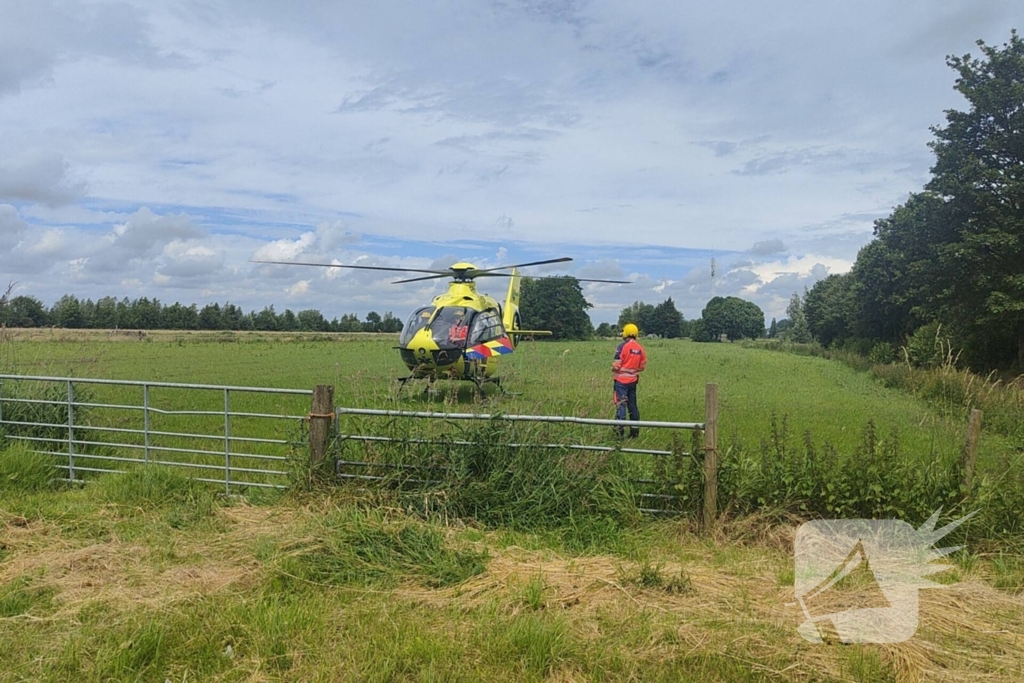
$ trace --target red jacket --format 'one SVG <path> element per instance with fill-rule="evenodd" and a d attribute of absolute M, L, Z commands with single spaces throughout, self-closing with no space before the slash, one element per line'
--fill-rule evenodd
<path fill-rule="evenodd" d="M 644 350 L 635 338 L 629 338 L 619 345 L 616 351 L 612 368 L 613 377 L 615 381 L 626 384 L 637 382 L 639 373 L 645 369 L 646 363 L 646 355 Z"/>

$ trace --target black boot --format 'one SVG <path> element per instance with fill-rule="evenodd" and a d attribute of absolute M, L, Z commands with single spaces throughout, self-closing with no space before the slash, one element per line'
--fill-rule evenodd
<path fill-rule="evenodd" d="M 639 428 L 630 428 L 629 433 L 629 438 L 636 438 L 639 436 L 639 432 L 640 432 Z"/>

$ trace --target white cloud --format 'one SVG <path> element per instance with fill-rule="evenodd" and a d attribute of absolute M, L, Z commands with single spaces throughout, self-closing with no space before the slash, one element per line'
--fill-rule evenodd
<path fill-rule="evenodd" d="M 21 242 L 22 237 L 27 231 L 29 227 L 27 223 L 21 219 L 16 208 L 8 204 L 0 204 L 0 249 L 11 249 Z"/>
<path fill-rule="evenodd" d="M 300 280 L 285 289 L 285 291 L 289 297 L 297 297 L 308 292 L 309 290 L 310 280 Z"/>
<path fill-rule="evenodd" d="M 148 253 L 175 240 L 197 237 L 203 233 L 193 225 L 192 218 L 185 214 L 177 214 L 158 216 L 145 206 L 134 213 L 123 223 L 114 225 L 112 231 L 113 236 L 112 243 L 114 248 L 133 254 Z"/>
<path fill-rule="evenodd" d="M 314 232 L 305 232 L 297 239 L 293 240 L 283 239 L 273 241 L 260 247 L 253 255 L 253 260 L 276 261 L 288 261 L 293 260 L 302 255 L 315 244 L 317 237 Z"/>
<path fill-rule="evenodd" d="M 162 262 L 157 271 L 160 276 L 176 278 L 205 278 L 223 269 L 224 263 L 224 258 L 223 254 L 209 247 L 189 242 L 175 241 L 165 246 L 161 255 Z"/>
<path fill-rule="evenodd" d="M 48 256 L 49 255 L 59 255 L 65 252 L 67 246 L 67 242 L 64 232 L 59 229 L 49 229 L 42 232 L 36 242 L 26 247 L 26 252 L 32 254 Z"/>
<path fill-rule="evenodd" d="M 806 278 L 813 275 L 820 275 L 819 280 L 828 274 L 841 274 L 849 271 L 853 265 L 852 261 L 820 255 L 807 254 L 802 256 L 790 256 L 784 261 L 780 260 L 760 263 L 748 267 L 749 270 L 757 275 L 760 281 L 760 285 L 753 285 L 749 291 L 755 291 L 764 285 L 773 282 L 778 278 L 788 275 L 795 275 L 801 278 Z"/>
<path fill-rule="evenodd" d="M 249 258 L 444 268 L 468 257 L 480 267 L 568 254 L 581 261 L 536 272 L 573 272 L 583 277 L 637 276 L 634 286 L 587 285 L 597 311 L 672 295 L 692 316 L 715 293 L 744 293 L 772 307 L 784 288 L 813 282 L 819 271 L 842 272 L 871 234 L 871 224 L 926 181 L 931 160 L 926 145 L 945 108 L 962 107 L 945 54 L 977 53 L 976 38 L 1000 44 L 1021 14 L 1016 2 L 952 0 L 940 6 L 890 3 L 794 5 L 571 2 L 343 4 L 310 1 L 292 5 L 262 0 L 173 3 L 44 0 L 6 5 L 0 27 L 0 131 L 0 265 L 45 299 L 68 291 L 109 293 L 126 281 L 186 300 L 213 297 L 263 308 L 301 276 L 309 285 L 289 301 L 340 312 L 367 306 L 412 308 L 444 284 L 390 287 L 387 273 L 251 266 Z M 700 249 L 708 256 L 672 261 L 681 248 Z M 718 253 L 720 273 L 713 282 L 704 263 Z"/>
<path fill-rule="evenodd" d="M 0 200 L 41 203 L 51 206 L 66 205 L 84 196 L 86 186 L 84 182 L 71 180 L 68 175 L 69 165 L 64 158 L 56 154 L 41 154 L 35 153 L 16 158 L 9 157 L 0 161 Z"/>

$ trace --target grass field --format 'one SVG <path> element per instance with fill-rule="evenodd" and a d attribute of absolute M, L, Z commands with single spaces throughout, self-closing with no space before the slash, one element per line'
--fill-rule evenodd
<path fill-rule="evenodd" d="M 904 450 L 927 460 L 958 452 L 962 446 L 967 422 L 949 422 L 921 401 L 908 398 L 839 363 L 723 344 L 701 344 L 675 340 L 648 340 L 649 366 L 641 381 L 639 402 L 644 420 L 704 421 L 704 383 L 719 384 L 721 441 L 736 439 L 752 449 L 769 436 L 771 415 L 787 416 L 790 431 L 797 440 L 807 431 L 818 444 L 827 442 L 841 449 L 859 445 L 867 420 L 874 420 L 879 434 L 888 435 L 895 426 Z M 391 337 L 344 336 L 333 338 L 312 335 L 224 333 L 149 333 L 144 337 L 122 333 L 111 344 L 106 333 L 31 330 L 5 344 L 6 366 L 14 373 L 310 389 L 320 383 L 336 385 L 335 404 L 377 408 L 394 405 L 397 389 L 393 379 L 406 374 Z M 610 366 L 615 341 L 523 343 L 501 370 L 509 396 L 503 396 L 481 408 L 490 411 L 612 417 Z M 418 408 L 430 402 L 468 404 L 479 402 L 470 383 L 450 383 L 442 396 L 425 397 L 411 384 L 400 404 Z M 981 463 L 991 462 L 1020 446 L 998 435 L 986 434 L 981 443 Z M 660 439 L 652 432 L 645 440 Z"/>
<path fill-rule="evenodd" d="M 912 640 L 894 645 L 811 645 L 795 633 L 802 616 L 794 602 L 792 545 L 797 519 L 778 511 L 725 518 L 715 534 L 698 534 L 691 519 L 608 518 L 606 509 L 577 517 L 495 524 L 471 516 L 415 515 L 385 493 L 370 498 L 330 487 L 229 499 L 161 467 L 104 477 L 81 489 L 54 489 L 46 464 L 14 447 L 0 454 L 0 681 L 44 680 L 237 681 L 287 680 L 420 681 L 465 680 L 803 681 L 1020 680 L 1024 675 L 1024 560 L 1009 541 L 972 542 L 938 578 L 949 587 L 921 592 L 920 629 Z M 884 438 L 896 426 L 903 451 L 923 464 L 958 454 L 966 425 L 836 362 L 728 345 L 656 340 L 646 344 L 650 361 L 640 388 L 641 411 L 647 419 L 702 420 L 705 381 L 719 384 L 721 439 L 752 450 L 772 438 L 771 416 L 785 417 L 795 445 L 807 430 L 816 443 L 857 450 L 869 419 Z M 391 339 L 212 334 L 78 335 L 48 331 L 7 338 L 2 344 L 2 372 L 302 388 L 335 383 L 338 405 L 395 406 L 393 379 L 403 371 Z M 412 391 L 397 403 L 404 407 L 611 416 L 608 364 L 615 342 L 524 344 L 504 369 L 509 396 L 492 397 L 481 405 L 468 387 L 426 398 Z M 983 466 L 995 468 L 1019 447 L 1010 438 L 984 433 L 981 442 Z M 666 436 L 649 432 L 640 441 L 660 448 Z"/>

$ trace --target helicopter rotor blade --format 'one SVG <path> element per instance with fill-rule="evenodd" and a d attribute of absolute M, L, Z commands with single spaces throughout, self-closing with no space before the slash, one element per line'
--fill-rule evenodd
<path fill-rule="evenodd" d="M 416 269 L 393 267 L 367 266 L 339 264 L 312 263 L 306 262 L 265 261 L 264 260 L 251 260 L 252 263 L 307 266 L 369 270 L 396 272 L 431 273 L 438 277 L 446 277 L 450 274 L 450 270 Z"/>
<path fill-rule="evenodd" d="M 611 283 L 614 284 L 635 284 L 631 281 L 626 281 L 602 279 L 580 278 L 574 276 L 568 275 L 533 276 L 529 275 L 517 275 L 523 279 L 529 279 L 533 280 L 544 279 L 572 278 L 579 282 Z M 511 273 L 485 273 L 480 277 L 512 277 Z"/>
<path fill-rule="evenodd" d="M 566 262 L 574 260 L 570 257 L 560 257 L 562 258 L 550 259 L 525 263 L 501 266 L 487 269 L 482 269 L 471 271 L 473 278 L 481 274 L 488 273 L 495 271 L 516 268 L 520 268 L 532 266 Z"/>
<path fill-rule="evenodd" d="M 449 272 L 444 272 L 438 274 L 420 277 L 405 279 L 391 282 L 391 284 L 398 284 L 428 280 L 454 277 L 453 273 Z"/>
<path fill-rule="evenodd" d="M 563 277 L 571 277 L 579 282 L 603 283 L 622 284 L 635 284 L 631 281 L 626 281 L 603 279 L 579 278 L 572 276 L 565 275 L 561 276 L 521 276 L 528 279 L 553 279 Z"/>
<path fill-rule="evenodd" d="M 251 260 L 252 263 L 279 265 L 287 265 L 366 270 L 390 272 L 421 273 L 427 273 L 427 276 L 404 279 L 392 282 L 392 284 L 398 284 L 453 277 L 460 280 L 470 280 L 480 277 L 511 277 L 512 273 L 496 272 L 503 270 L 573 261 L 571 257 L 558 258 L 504 266 L 486 269 L 471 269 L 463 271 L 458 271 L 451 269 L 420 269 L 392 267 L 284 261 Z M 618 284 L 633 284 L 628 281 L 576 278 L 580 282 L 594 282 Z M 519 275 L 520 278 L 539 279 L 570 276 L 539 276 Z"/>

